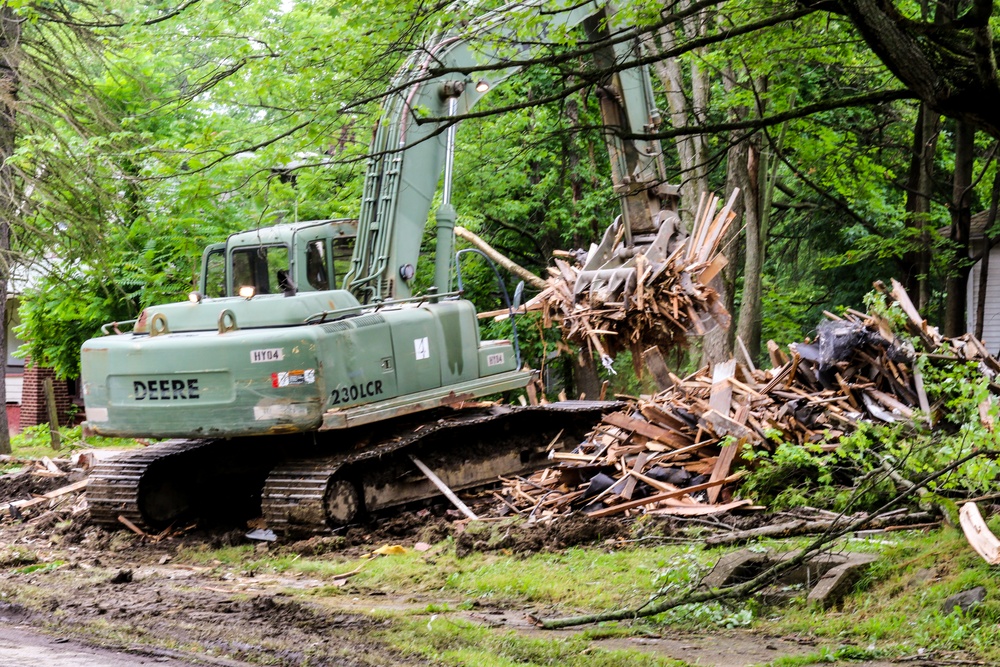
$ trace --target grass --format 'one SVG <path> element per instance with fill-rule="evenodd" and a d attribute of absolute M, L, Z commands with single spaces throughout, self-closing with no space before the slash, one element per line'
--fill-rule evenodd
<path fill-rule="evenodd" d="M 523 557 L 476 553 L 464 558 L 457 558 L 450 543 L 446 541 L 430 552 L 420 553 L 410 550 L 403 554 L 376 558 L 341 559 L 334 553 L 330 557 L 308 558 L 282 552 L 261 557 L 249 546 L 228 547 L 220 549 L 188 549 L 179 553 L 175 561 L 220 567 L 237 567 L 244 571 L 308 574 L 312 577 L 332 581 L 337 575 L 360 568 L 346 587 L 324 586 L 313 590 L 312 595 L 329 596 L 362 593 L 398 594 L 403 592 L 439 595 L 449 601 L 475 600 L 492 604 L 526 604 L 585 610 L 605 610 L 641 604 L 663 586 L 683 587 L 697 581 L 714 558 L 688 548 L 664 547 L 618 550 L 591 548 L 573 548 L 557 553 Z"/>
<path fill-rule="evenodd" d="M 759 625 L 778 633 L 808 633 L 819 638 L 845 639 L 867 645 L 894 646 L 899 654 L 914 653 L 920 649 L 931 650 L 970 651 L 994 664 L 1000 660 L 1000 648 L 995 640 L 997 625 L 1000 621 L 1000 576 L 973 551 L 959 530 L 944 528 L 925 534 L 909 536 L 886 548 L 852 595 L 847 596 L 840 611 L 820 612 L 802 607 L 775 614 Z M 985 601 L 966 614 L 942 612 L 941 605 L 948 596 L 976 586 L 984 586 L 987 592 Z M 994 517 L 989 523 L 991 530 L 1000 534 L 1000 518 Z"/>
<path fill-rule="evenodd" d="M 569 667 L 667 667 L 682 666 L 686 663 L 634 650 L 611 650 L 593 646 L 589 638 L 582 635 L 555 638 L 524 636 L 512 630 L 495 630 L 474 622 L 432 614 L 424 619 L 398 618 L 391 628 L 376 633 L 380 639 L 399 651 L 445 665 L 488 667 L 529 667 L 537 665 L 559 665 Z"/>
<path fill-rule="evenodd" d="M 11 436 L 12 455 L 17 458 L 36 458 L 60 456 L 65 456 L 76 449 L 107 448 L 125 449 L 139 446 L 135 439 L 128 438 L 106 438 L 97 436 L 83 437 L 81 426 L 59 428 L 62 447 L 58 452 L 52 449 L 51 435 L 48 424 L 41 424 L 24 428 L 21 433 Z M 4 472 L 9 471 L 10 465 Z"/>

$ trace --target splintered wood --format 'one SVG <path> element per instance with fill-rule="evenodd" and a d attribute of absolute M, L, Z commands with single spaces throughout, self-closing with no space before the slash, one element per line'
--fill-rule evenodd
<path fill-rule="evenodd" d="M 547 520 L 575 510 L 594 517 L 639 513 L 699 517 L 750 506 L 750 501 L 738 499 L 738 481 L 746 472 L 741 454 L 751 449 L 772 451 L 776 441 L 802 445 L 811 444 L 830 451 L 862 421 L 889 422 L 916 419 L 931 425 L 947 416 L 941 405 L 930 402 L 915 362 L 922 354 L 936 365 L 976 362 L 991 381 L 1000 371 L 1000 364 L 971 334 L 947 340 L 921 318 L 900 285 L 893 280 L 891 289 L 879 283 L 875 285 L 907 315 L 903 325 L 920 350 L 899 336 L 888 319 L 876 314 L 848 310 L 842 317 L 827 313 L 816 341 L 791 345 L 787 354 L 772 342 L 768 346 L 773 369 L 751 369 L 732 360 L 681 379 L 671 375 L 672 386 L 653 396 L 644 397 L 624 410 L 606 415 L 588 438 L 572 452 L 552 452 L 554 465 L 527 478 L 507 479 L 501 496 L 505 510 L 525 514 L 532 520 Z M 983 425 L 994 427 L 986 410 L 982 410 Z"/>
<path fill-rule="evenodd" d="M 730 323 L 730 316 L 716 291 L 708 285 L 728 261 L 718 250 L 718 245 L 736 216 L 732 210 L 738 191 L 734 191 L 728 202 L 716 213 L 721 200 L 704 195 L 691 232 L 686 237 L 678 233 L 667 241 L 662 234 L 646 245 L 637 237 L 635 249 L 625 248 L 622 242 L 623 230 L 619 230 L 608 261 L 595 270 L 584 271 L 583 262 L 575 264 L 556 258 L 545 289 L 528 304 L 529 308 L 542 310 L 545 326 L 560 324 L 564 339 L 598 352 L 603 359 L 627 348 L 638 352 L 654 344 L 665 353 L 685 346 L 687 333 L 705 334 L 713 321 L 726 329 Z M 588 256 L 588 263 L 597 249 L 596 245 Z"/>

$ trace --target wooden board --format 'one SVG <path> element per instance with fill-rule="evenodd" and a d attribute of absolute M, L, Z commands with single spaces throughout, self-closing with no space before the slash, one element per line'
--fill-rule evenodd
<path fill-rule="evenodd" d="M 685 447 L 691 444 L 690 440 L 684 438 L 666 429 L 644 421 L 627 416 L 620 412 L 604 415 L 603 422 L 638 434 L 674 448 Z"/>
<path fill-rule="evenodd" d="M 591 517 L 601 517 L 616 514 L 631 509 L 692 493 L 735 481 L 741 478 L 744 474 L 738 473 L 721 480 L 696 485 L 675 491 L 659 493 L 645 498 L 615 505 L 587 513 Z"/>
<path fill-rule="evenodd" d="M 698 506 L 670 507 L 653 509 L 648 511 L 648 514 L 656 515 L 679 516 L 707 516 L 722 513 L 735 509 L 751 505 L 751 500 L 738 500 L 723 504 L 702 505 Z"/>
<path fill-rule="evenodd" d="M 666 364 L 662 354 L 658 347 L 654 346 L 643 351 L 642 356 L 645 366 L 650 372 L 657 384 L 660 391 L 665 390 L 673 386 L 669 369 Z"/>
<path fill-rule="evenodd" d="M 85 489 L 89 482 L 89 477 L 85 479 L 49 492 L 30 500 L 25 500 L 15 501 L 9 504 L 20 509 L 34 506 L 67 494 L 76 492 Z"/>
<path fill-rule="evenodd" d="M 717 412 L 727 417 L 730 415 L 732 399 L 732 385 L 729 380 L 735 376 L 736 360 L 732 359 L 726 362 L 716 364 L 713 370 L 712 387 L 708 405 Z"/>
<path fill-rule="evenodd" d="M 724 446 L 721 451 L 709 481 L 711 483 L 725 479 L 728 475 L 734 461 L 740 450 L 746 443 L 746 439 L 744 438 L 734 443 Z M 719 494 L 721 490 L 721 486 L 714 486 L 708 489 L 708 502 L 714 504 L 718 499 Z"/>

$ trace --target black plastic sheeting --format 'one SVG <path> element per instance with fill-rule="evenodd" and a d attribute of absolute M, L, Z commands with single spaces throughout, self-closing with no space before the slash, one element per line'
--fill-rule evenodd
<path fill-rule="evenodd" d="M 895 341 L 890 342 L 877 332 L 869 329 L 862 324 L 843 320 L 833 321 L 825 320 L 817 326 L 817 341 L 811 344 L 797 344 L 794 349 L 800 357 L 816 364 L 816 378 L 825 389 L 836 389 L 838 386 L 835 379 L 836 364 L 850 358 L 856 349 L 868 346 L 884 350 L 889 359 L 895 362 L 912 361 L 913 351 Z"/>
<path fill-rule="evenodd" d="M 820 322 L 817 328 L 818 336 L 816 343 L 810 344 L 798 344 L 795 350 L 802 358 L 819 364 L 819 371 L 826 371 L 837 363 L 848 359 L 856 348 L 867 345 L 888 346 L 888 342 L 877 333 L 871 331 L 861 324 L 847 321 L 827 321 Z"/>

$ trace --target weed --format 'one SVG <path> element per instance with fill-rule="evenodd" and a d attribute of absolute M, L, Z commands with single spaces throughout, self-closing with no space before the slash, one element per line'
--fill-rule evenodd
<path fill-rule="evenodd" d="M 57 560 L 45 563 L 36 563 L 23 567 L 17 569 L 16 571 L 23 574 L 33 573 L 50 572 L 55 570 L 65 564 L 65 561 Z"/>

